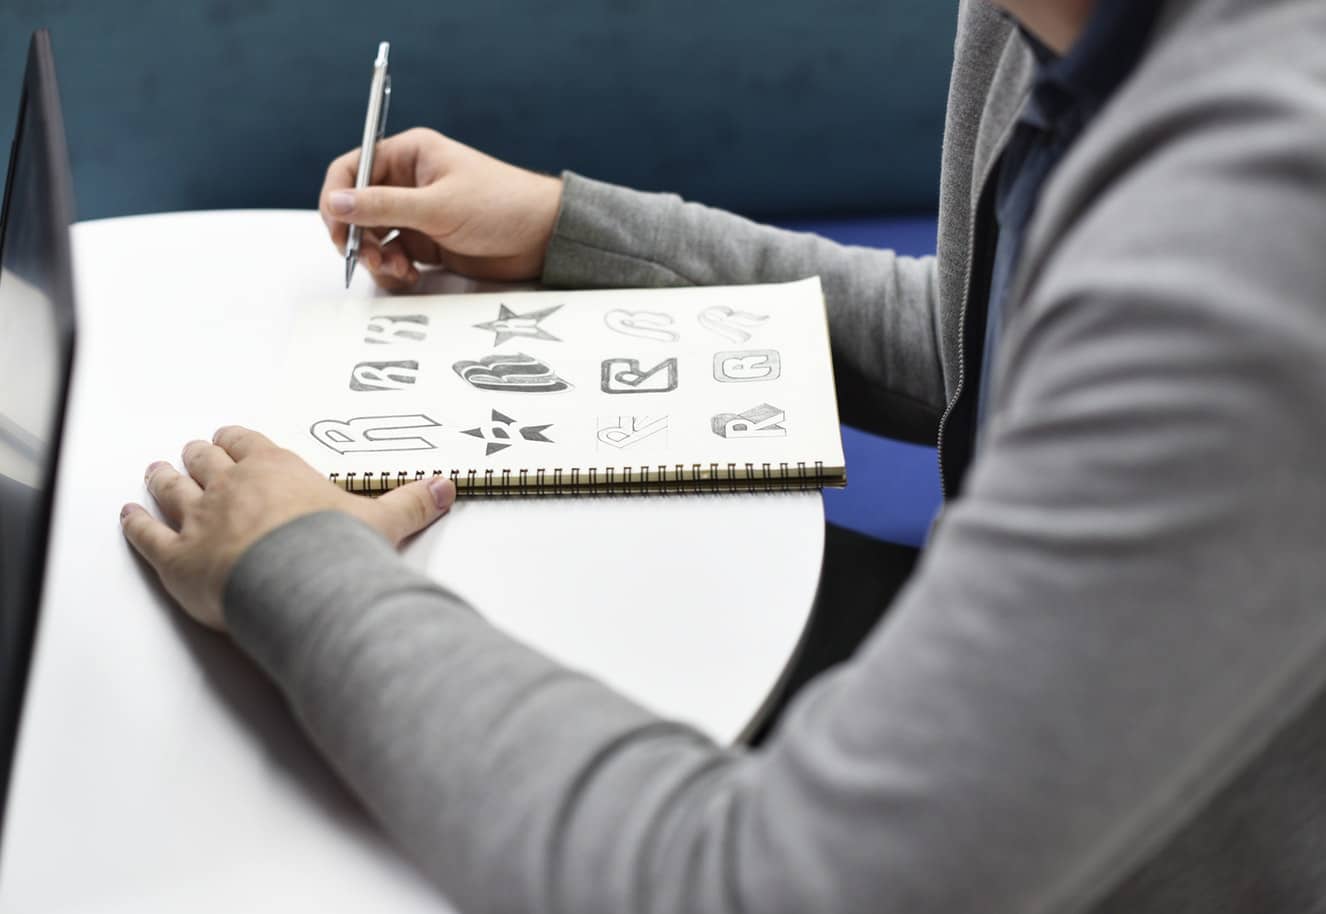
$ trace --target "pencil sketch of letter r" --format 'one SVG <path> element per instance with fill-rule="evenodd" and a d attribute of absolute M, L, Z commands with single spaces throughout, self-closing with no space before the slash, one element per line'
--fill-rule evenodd
<path fill-rule="evenodd" d="M 774 380 L 781 376 L 781 360 L 778 351 L 770 349 L 761 350 L 727 351 L 716 353 L 713 360 L 713 373 L 715 380 L 722 382 L 742 382 Z"/>
<path fill-rule="evenodd" d="M 423 414 L 357 417 L 346 420 L 325 419 L 314 423 L 310 428 L 310 434 L 321 444 L 340 454 L 428 450 L 436 447 L 426 435 L 428 431 L 441 428 L 442 424 Z"/>
<path fill-rule="evenodd" d="M 417 361 L 359 362 L 352 370 L 349 386 L 353 391 L 385 391 L 406 389 L 414 385 L 418 377 L 419 365 Z"/>
<path fill-rule="evenodd" d="M 369 318 L 365 333 L 364 342 L 378 344 L 422 343 L 427 339 L 429 319 L 428 315 L 380 315 Z"/>
<path fill-rule="evenodd" d="M 787 436 L 787 429 L 781 424 L 787 419 L 784 411 L 767 403 L 763 403 L 740 414 L 724 413 L 712 417 L 712 430 L 718 436 L 730 439 L 782 437 Z"/>

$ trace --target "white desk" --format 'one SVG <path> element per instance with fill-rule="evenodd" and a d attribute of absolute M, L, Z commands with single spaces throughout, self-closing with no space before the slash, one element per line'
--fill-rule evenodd
<path fill-rule="evenodd" d="M 159 215 L 85 223 L 74 228 L 80 324 L 74 388 L 60 475 L 50 566 L 0 860 L 0 911 L 21 914 L 52 912 L 439 911 L 446 904 L 382 839 L 307 745 L 273 688 L 224 639 L 197 628 L 174 609 L 121 538 L 116 514 L 124 500 L 147 501 L 140 474 L 152 458 L 176 459 L 182 443 L 232 421 L 261 427 L 266 408 L 259 391 L 278 370 L 295 300 L 312 296 L 375 294 L 362 270 L 351 292 L 341 293 L 342 265 L 312 212 L 221 212 Z M 799 641 L 816 588 L 823 544 L 822 504 L 816 492 L 783 495 L 465 502 L 407 549 L 407 559 L 458 591 L 498 624 L 551 654 L 596 674 L 664 714 L 692 721 L 722 741 L 736 738 L 765 700 Z M 498 561 L 502 530 L 518 515 L 520 523 L 545 525 L 551 551 L 514 578 Z M 454 277 L 432 277 L 431 291 L 474 289 Z M 630 613 L 608 610 L 622 593 L 630 593 Z"/>

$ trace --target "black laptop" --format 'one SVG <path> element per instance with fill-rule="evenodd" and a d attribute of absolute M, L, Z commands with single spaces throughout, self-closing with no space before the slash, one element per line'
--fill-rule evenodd
<path fill-rule="evenodd" d="M 43 29 L 32 36 L 0 213 L 0 821 L 3 825 L 16 740 L 39 611 L 52 512 L 54 482 L 73 357 L 75 315 L 70 236 L 74 207 L 68 154 L 49 36 Z"/>

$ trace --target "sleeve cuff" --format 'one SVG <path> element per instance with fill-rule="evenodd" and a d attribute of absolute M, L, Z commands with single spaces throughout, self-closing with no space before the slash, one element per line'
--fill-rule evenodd
<path fill-rule="evenodd" d="M 662 241 L 672 235 L 667 226 L 676 219 L 682 201 L 674 194 L 645 193 L 589 179 L 568 171 L 563 173 L 563 198 L 545 260 L 541 283 L 554 287 L 645 287 L 695 285 L 665 262 Z"/>

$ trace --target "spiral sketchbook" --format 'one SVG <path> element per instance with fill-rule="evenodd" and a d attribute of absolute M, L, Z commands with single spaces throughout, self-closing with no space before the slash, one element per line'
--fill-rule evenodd
<path fill-rule="evenodd" d="M 375 494 L 416 479 L 448 475 L 462 493 L 500 495 L 787 489 L 845 485 L 845 475 L 824 303 L 818 277 L 793 283 L 673 289 L 513 292 L 308 302 L 297 314 L 288 364 L 287 396 L 276 438 L 349 491 Z"/>

